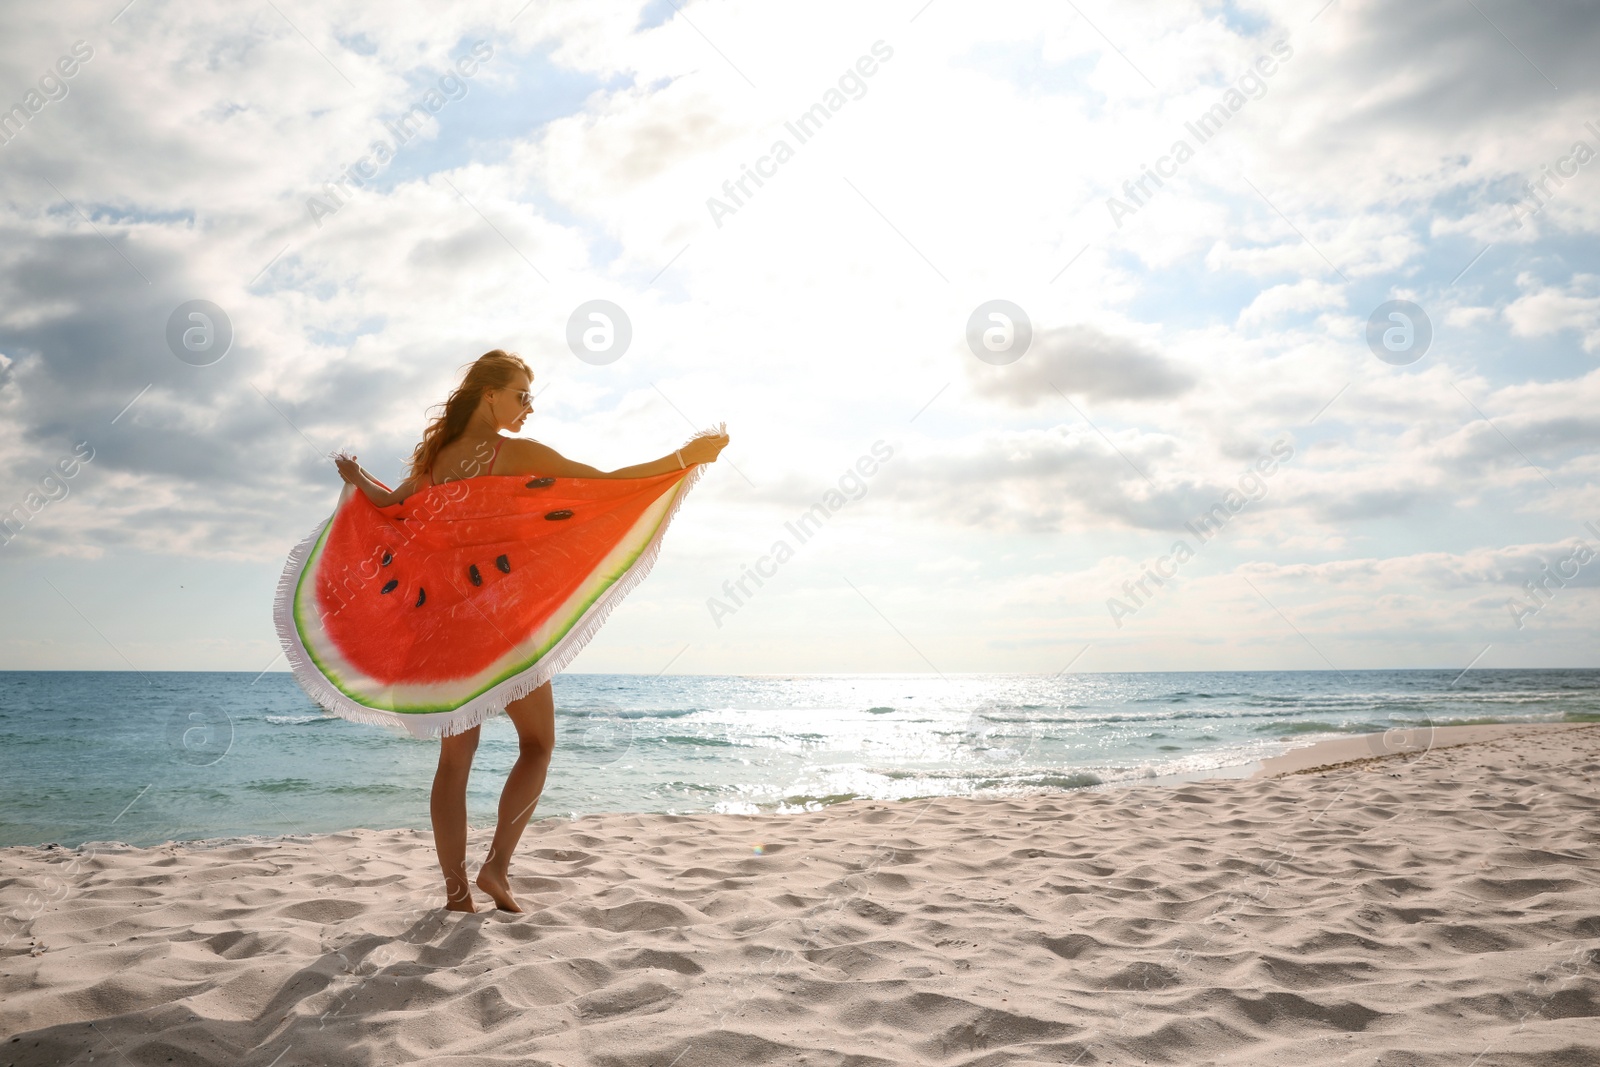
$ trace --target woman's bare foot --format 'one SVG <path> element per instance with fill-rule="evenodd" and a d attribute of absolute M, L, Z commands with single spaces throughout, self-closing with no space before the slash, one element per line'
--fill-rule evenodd
<path fill-rule="evenodd" d="M 493 898 L 498 909 L 521 914 L 522 910 L 513 897 L 506 873 L 486 864 L 480 870 L 476 879 L 477 886 Z"/>
<path fill-rule="evenodd" d="M 469 913 L 476 913 L 476 907 L 463 869 L 457 874 L 447 876 L 446 881 L 447 900 L 445 906 L 446 910 Z"/>

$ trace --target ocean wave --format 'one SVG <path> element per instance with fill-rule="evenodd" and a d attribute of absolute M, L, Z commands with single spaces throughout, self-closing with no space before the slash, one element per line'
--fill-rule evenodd
<path fill-rule="evenodd" d="M 1055 788 L 1078 789 L 1103 784 L 1103 780 L 1096 774 L 1089 772 L 1079 772 L 1067 774 L 1046 774 L 1031 779 L 1031 784 Z"/>
<path fill-rule="evenodd" d="M 590 706 L 586 705 L 557 706 L 556 714 L 562 717 L 582 719 L 597 718 L 614 718 L 631 720 L 652 719 L 676 719 L 703 713 L 708 709 L 698 708 L 664 709 L 644 707 L 628 708 L 611 705 Z"/>
<path fill-rule="evenodd" d="M 389 797 L 396 796 L 423 796 L 426 792 L 427 784 L 403 786 L 379 782 L 370 782 L 361 784 L 316 782 L 300 778 L 284 778 L 273 780 L 260 780 L 244 783 L 241 788 L 253 792 L 261 793 L 310 796 L 316 795 Z"/>
<path fill-rule="evenodd" d="M 717 747 L 721 748 L 736 747 L 734 743 L 722 737 L 708 736 L 676 735 L 665 735 L 665 736 L 635 739 L 641 743 L 654 743 L 664 745 L 678 745 L 694 747 Z"/>
<path fill-rule="evenodd" d="M 1375 728 L 1368 724 L 1360 724 L 1346 723 L 1337 725 L 1314 720 L 1276 721 L 1254 725 L 1250 728 L 1253 732 L 1292 735 L 1312 733 L 1370 732 Z"/>
<path fill-rule="evenodd" d="M 868 795 L 852 792 L 847 792 L 821 795 L 799 794 L 784 797 L 775 802 L 776 810 L 783 811 L 814 810 L 818 807 L 828 806 L 860 799 L 871 799 Z"/>

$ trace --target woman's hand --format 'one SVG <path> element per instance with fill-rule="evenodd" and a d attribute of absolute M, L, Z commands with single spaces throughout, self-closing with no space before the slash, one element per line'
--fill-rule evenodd
<path fill-rule="evenodd" d="M 713 463 L 730 439 L 726 433 L 694 437 L 679 450 L 686 465 L 698 463 Z"/>
<path fill-rule="evenodd" d="M 338 455 L 334 457 L 336 467 L 343 481 L 357 486 L 361 485 L 361 469 L 355 456 Z"/>
<path fill-rule="evenodd" d="M 377 483 L 360 466 L 356 456 L 341 453 L 333 456 L 336 467 L 343 481 L 355 486 L 363 492 L 375 506 L 384 507 L 400 503 L 417 490 L 415 478 L 408 478 L 393 490 L 387 490 Z"/>

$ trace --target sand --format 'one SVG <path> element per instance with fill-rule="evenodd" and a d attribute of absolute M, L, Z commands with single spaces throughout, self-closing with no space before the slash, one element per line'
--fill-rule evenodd
<path fill-rule="evenodd" d="M 796 816 L 614 815 L 535 821 L 513 870 L 527 913 L 445 914 L 427 833 L 360 831 L 223 846 L 0 850 L 0 907 L 10 939 L 0 960 L 0 1064 L 596 1064 L 674 1067 L 757 1064 L 1207 1064 L 1595 1067 L 1600 1057 L 1600 725 L 1505 727 L 1466 741 L 1457 733 L 1385 759 L 1364 739 L 1300 752 L 1247 778 L 1027 796 L 853 803 Z"/>

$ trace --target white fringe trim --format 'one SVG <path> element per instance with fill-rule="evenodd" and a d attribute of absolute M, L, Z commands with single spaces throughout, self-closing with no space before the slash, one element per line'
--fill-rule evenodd
<path fill-rule="evenodd" d="M 293 619 L 294 594 L 311 553 L 333 516 L 322 523 L 292 549 L 277 585 L 273 608 L 275 628 L 293 676 L 305 692 L 327 712 L 351 721 L 407 730 L 412 736 L 427 739 L 449 736 L 472 729 L 505 709 L 506 705 L 538 689 L 575 658 L 600 627 L 616 605 L 648 575 L 657 557 L 666 531 L 690 489 L 703 474 L 707 464 L 695 464 L 677 486 L 673 500 L 648 544 L 630 567 L 586 611 L 576 624 L 542 657 L 526 669 L 449 712 L 405 714 L 362 705 L 329 682 L 305 648 Z M 357 487 L 347 483 L 335 509 L 334 516 Z M 702 431 L 696 437 L 725 433 L 725 422 L 714 431 Z"/>

